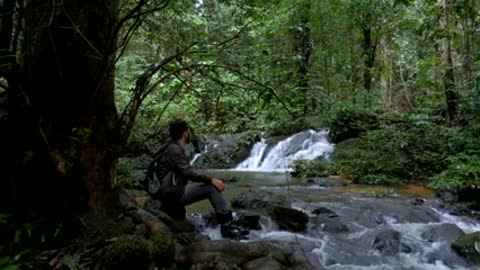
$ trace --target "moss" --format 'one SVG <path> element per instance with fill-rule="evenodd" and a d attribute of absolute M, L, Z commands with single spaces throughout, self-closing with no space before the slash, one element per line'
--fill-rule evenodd
<path fill-rule="evenodd" d="M 112 269 L 118 270 L 127 269 L 149 269 L 152 262 L 151 253 L 151 249 L 149 241 L 140 236 L 128 235 L 122 236 L 110 246 L 105 255 L 102 268 L 107 270 Z"/>
<path fill-rule="evenodd" d="M 152 256 L 155 263 L 158 268 L 161 269 L 171 264 L 175 253 L 175 237 L 168 227 L 165 226 L 165 229 L 162 229 L 161 232 L 154 233 L 149 239 L 151 244 Z"/>

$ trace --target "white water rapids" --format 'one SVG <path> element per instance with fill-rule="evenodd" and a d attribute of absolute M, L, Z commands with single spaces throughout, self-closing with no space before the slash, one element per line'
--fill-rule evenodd
<path fill-rule="evenodd" d="M 455 225 L 466 233 L 480 231 L 480 222 L 471 219 L 463 216 L 455 216 L 431 206 L 413 206 L 409 197 L 378 198 L 353 196 L 345 193 L 334 196 L 337 200 L 312 203 L 307 203 L 299 201 L 292 203 L 290 207 L 307 213 L 310 219 L 307 231 L 299 233 L 280 230 L 274 221 L 263 215 L 260 221 L 261 229 L 252 231 L 245 242 L 260 241 L 273 241 L 277 243 L 281 243 L 309 257 L 313 269 L 350 270 L 467 270 L 480 268 L 466 261 L 455 253 L 450 246 L 448 231 L 442 232 L 439 239 L 427 240 L 425 234 L 447 224 Z M 373 237 L 383 230 L 390 230 L 401 233 L 401 243 L 409 247 L 410 251 L 400 251 L 394 254 L 384 254 L 371 247 Z M 317 207 L 326 207 L 339 215 L 338 219 L 350 229 L 346 232 L 323 232 L 322 225 L 317 223 L 315 215 L 310 212 Z M 206 228 L 203 233 L 211 239 L 222 239 L 219 228 Z M 303 192 L 322 192 L 317 189 L 310 190 L 311 187 L 305 187 Z M 323 192 L 333 192 L 325 188 Z M 378 223 L 378 216 L 382 221 Z"/>
<path fill-rule="evenodd" d="M 293 251 L 306 256 L 314 269 L 349 270 L 467 270 L 480 268 L 456 254 L 451 247 L 452 241 L 450 231 L 444 227 L 452 226 L 465 233 L 480 232 L 480 222 L 467 217 L 454 215 L 439 206 L 435 197 L 427 197 L 423 205 L 412 204 L 414 197 L 404 196 L 380 197 L 351 193 L 317 185 L 306 185 L 298 182 L 293 185 L 284 185 L 285 178 L 281 172 L 288 170 L 293 161 L 300 159 L 312 160 L 321 156 L 328 158 L 334 150 L 334 145 L 328 141 L 328 130 L 315 131 L 308 130 L 293 135 L 272 145 L 268 145 L 267 140 L 263 139 L 254 145 L 249 156 L 234 169 L 212 172 L 214 174 L 225 173 L 234 175 L 238 181 L 230 183 L 225 195 L 236 188 L 255 187 L 255 190 L 264 190 L 277 194 L 287 194 L 291 199 L 289 207 L 308 213 L 309 221 L 305 232 L 290 232 L 279 229 L 277 224 L 264 214 L 260 220 L 261 230 L 251 230 L 246 242 L 257 241 L 272 241 L 282 243 Z M 408 246 L 406 250 L 401 249 L 391 254 L 384 254 L 372 246 L 374 238 L 386 231 L 399 233 L 401 246 Z M 324 221 L 320 221 L 312 212 L 319 207 L 325 207 L 335 212 L 338 216 L 331 225 L 345 225 L 349 229 L 345 231 L 326 231 Z M 218 226 L 204 228 L 203 233 L 211 239 L 222 239 Z M 437 232 L 437 238 L 432 240 L 425 236 Z M 391 245 L 391 241 L 388 237 L 385 245 Z"/>
<path fill-rule="evenodd" d="M 299 159 L 312 160 L 320 156 L 328 157 L 329 154 L 333 152 L 334 146 L 328 140 L 328 130 L 315 131 L 313 130 L 308 130 L 293 135 L 279 142 L 275 145 L 267 152 L 268 145 L 264 139 L 254 145 L 249 157 L 238 165 L 234 170 L 263 171 L 283 171 L 288 169 L 292 162 Z"/>

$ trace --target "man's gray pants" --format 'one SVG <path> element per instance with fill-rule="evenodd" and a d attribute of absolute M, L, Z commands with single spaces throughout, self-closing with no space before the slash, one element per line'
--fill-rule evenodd
<path fill-rule="evenodd" d="M 186 206 L 202 200 L 208 199 L 218 216 L 219 215 L 228 215 L 230 212 L 224 199 L 221 193 L 217 188 L 210 184 L 200 183 L 193 183 L 195 184 L 190 184 L 186 186 L 185 192 L 182 198 L 182 203 Z"/>

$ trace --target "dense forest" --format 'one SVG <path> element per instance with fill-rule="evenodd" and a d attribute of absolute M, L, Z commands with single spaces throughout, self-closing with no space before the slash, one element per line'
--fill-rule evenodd
<path fill-rule="evenodd" d="M 329 139 L 337 148 L 331 157 L 296 161 L 292 166 L 294 176 L 315 177 L 338 175 L 354 184 L 393 186 L 413 184 L 430 188 L 441 194 L 446 191 L 462 203 L 463 215 L 477 215 L 480 203 L 480 0 L 236 0 L 108 0 L 28 1 L 4 0 L 0 2 L 0 269 L 38 269 L 40 251 L 62 249 L 61 253 L 51 253 L 45 269 L 76 269 L 80 259 L 71 255 L 85 245 L 123 232 L 118 220 L 123 220 L 134 199 L 129 190 L 139 187 L 130 171 L 144 169 L 159 146 L 168 139 L 168 121 L 180 115 L 193 125 L 196 134 L 206 139 L 223 135 L 239 135 L 238 144 L 248 150 L 261 138 L 286 137 L 307 129 L 329 129 Z M 172 234 L 154 235 L 163 228 L 137 209 L 135 220 L 146 225 L 152 235 L 149 240 L 128 238 L 140 250 L 149 249 L 160 270 L 172 260 Z M 99 265 L 113 265 L 116 259 L 105 259 Z M 152 251 L 150 241 L 158 244 L 160 250 Z M 89 257 L 100 249 L 89 246 Z M 480 237 L 474 246 L 480 255 Z M 100 243 L 104 247 L 117 239 Z"/>

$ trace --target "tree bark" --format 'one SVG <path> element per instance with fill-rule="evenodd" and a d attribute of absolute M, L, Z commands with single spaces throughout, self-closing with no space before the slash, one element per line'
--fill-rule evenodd
<path fill-rule="evenodd" d="M 448 0 L 438 0 L 437 2 L 439 7 L 442 9 L 442 16 L 440 19 L 440 25 L 446 37 L 442 41 L 442 62 L 446 69 L 445 69 L 443 81 L 446 100 L 447 110 L 447 117 L 449 121 L 453 121 L 456 117 L 458 104 L 458 95 L 455 88 L 455 83 L 453 61 L 452 57 L 451 38 L 450 31 L 448 30 L 449 18 L 450 17 Z"/>
<path fill-rule="evenodd" d="M 32 0 L 26 2 L 25 27 L 23 38 L 22 58 L 18 72 L 18 85 L 9 91 L 11 135 L 11 146 L 9 155 L 13 157 L 11 174 L 15 181 L 18 193 L 16 202 L 21 209 L 33 210 L 38 213 L 91 209 L 107 213 L 116 204 L 116 193 L 114 189 L 116 182 L 115 170 L 117 157 L 113 147 L 118 134 L 117 125 L 117 114 L 114 102 L 114 56 L 118 18 L 118 0 L 88 0 L 52 1 Z"/>
<path fill-rule="evenodd" d="M 375 60 L 377 43 L 373 36 L 371 24 L 372 24 L 372 15 L 370 11 L 366 11 L 364 18 L 364 22 L 365 26 L 362 30 L 363 36 L 364 63 L 363 82 L 364 83 L 363 88 L 367 91 L 368 95 L 367 106 L 370 106 L 371 101 L 371 92 L 373 85 L 373 72 L 372 72 Z"/>
<path fill-rule="evenodd" d="M 462 63 L 464 79 L 464 88 L 468 91 L 472 90 L 474 85 L 473 82 L 473 74 L 472 69 L 474 57 L 473 55 L 472 36 L 475 31 L 474 25 L 475 17 L 475 13 L 473 5 L 472 0 L 466 0 L 463 8 L 464 12 L 463 13 L 462 30 L 463 28 L 463 52 Z"/>
<path fill-rule="evenodd" d="M 313 49 L 311 35 L 311 31 L 309 23 L 310 18 L 309 11 L 310 13 L 311 4 L 310 0 L 305 0 L 300 3 L 298 18 L 299 16 L 299 27 L 297 28 L 292 36 L 294 38 L 293 43 L 293 52 L 299 57 L 297 73 L 296 84 L 301 94 L 301 100 L 303 108 L 303 117 L 307 114 L 310 102 L 309 101 L 309 81 L 310 57 Z"/>

